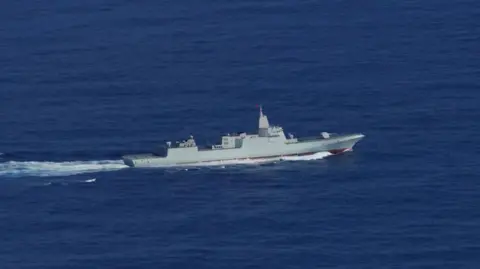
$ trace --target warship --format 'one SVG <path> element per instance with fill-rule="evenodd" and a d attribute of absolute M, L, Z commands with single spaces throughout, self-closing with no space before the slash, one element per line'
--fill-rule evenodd
<path fill-rule="evenodd" d="M 197 145 L 192 135 L 187 139 L 182 141 L 178 141 L 174 144 L 169 141 L 150 153 L 130 155 L 122 156 L 123 161 L 127 166 L 134 167 L 162 167 L 177 166 L 197 164 L 208 162 L 216 162 L 258 159 L 280 159 L 290 156 L 301 156 L 313 154 L 321 152 L 328 152 L 332 154 L 339 154 L 353 149 L 354 145 L 364 137 L 362 133 L 350 134 L 333 134 L 326 132 L 321 132 L 318 136 L 310 137 L 298 138 L 289 133 L 287 138 L 282 127 L 277 125 L 270 125 L 267 117 L 259 106 L 258 133 L 249 133 L 243 132 L 223 135 L 219 144 L 201 146 Z"/>

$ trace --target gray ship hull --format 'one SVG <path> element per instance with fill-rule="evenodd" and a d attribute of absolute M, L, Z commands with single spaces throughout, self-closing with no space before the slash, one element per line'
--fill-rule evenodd
<path fill-rule="evenodd" d="M 166 156 L 157 156 L 154 154 L 147 154 L 129 155 L 123 156 L 124 163 L 131 167 L 164 167 L 188 165 L 210 162 L 223 161 L 253 159 L 270 159 L 281 158 L 287 156 L 294 156 L 307 155 L 322 152 L 329 152 L 333 154 L 337 154 L 353 148 L 357 142 L 361 140 L 365 135 L 359 134 L 341 135 L 329 137 L 320 137 L 300 139 L 287 139 L 282 133 L 278 135 L 271 136 L 245 135 L 242 137 L 234 137 L 234 147 L 220 147 L 203 149 L 196 146 L 169 149 Z"/>

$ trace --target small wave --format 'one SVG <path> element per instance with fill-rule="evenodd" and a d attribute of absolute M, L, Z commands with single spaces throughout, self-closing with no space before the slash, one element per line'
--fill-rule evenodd
<path fill-rule="evenodd" d="M 298 156 L 291 156 L 283 157 L 282 160 L 289 161 L 302 161 L 315 160 L 322 159 L 324 158 L 332 155 L 332 153 L 326 152 L 319 152 L 310 155 Z"/>
<path fill-rule="evenodd" d="M 26 162 L 9 161 L 9 162 L 0 163 L 0 176 L 20 177 L 25 176 L 47 177 L 52 176 L 66 176 L 87 173 L 106 171 L 113 171 L 129 167 L 119 160 L 105 160 L 101 161 L 83 161 L 61 162 L 38 162 L 34 161 Z"/>

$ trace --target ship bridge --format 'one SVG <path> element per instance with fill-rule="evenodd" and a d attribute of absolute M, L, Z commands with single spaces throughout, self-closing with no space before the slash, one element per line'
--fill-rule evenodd
<path fill-rule="evenodd" d="M 260 105 L 259 125 L 258 126 L 258 136 L 261 137 L 281 137 L 285 138 L 284 132 L 282 127 L 277 125 L 274 125 L 270 126 L 268 119 L 268 117 L 263 113 L 263 109 Z"/>

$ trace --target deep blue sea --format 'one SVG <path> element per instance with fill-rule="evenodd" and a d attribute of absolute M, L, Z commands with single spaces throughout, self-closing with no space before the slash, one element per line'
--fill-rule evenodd
<path fill-rule="evenodd" d="M 480 268 L 480 2 L 476 0 L 341 1 L 283 0 L 248 1 L 60 0 L 37 1 L 0 1 L 0 269 L 141 268 L 305 268 Z M 125 167 L 120 160 L 123 154 L 146 152 L 165 141 L 183 139 L 192 134 L 200 144 L 217 142 L 224 133 L 242 130 L 255 133 L 258 123 L 257 104 L 262 105 L 271 122 L 298 136 L 316 135 L 322 132 L 363 133 L 367 136 L 349 153 L 317 159 L 257 164 L 183 168 L 135 169 Z"/>

